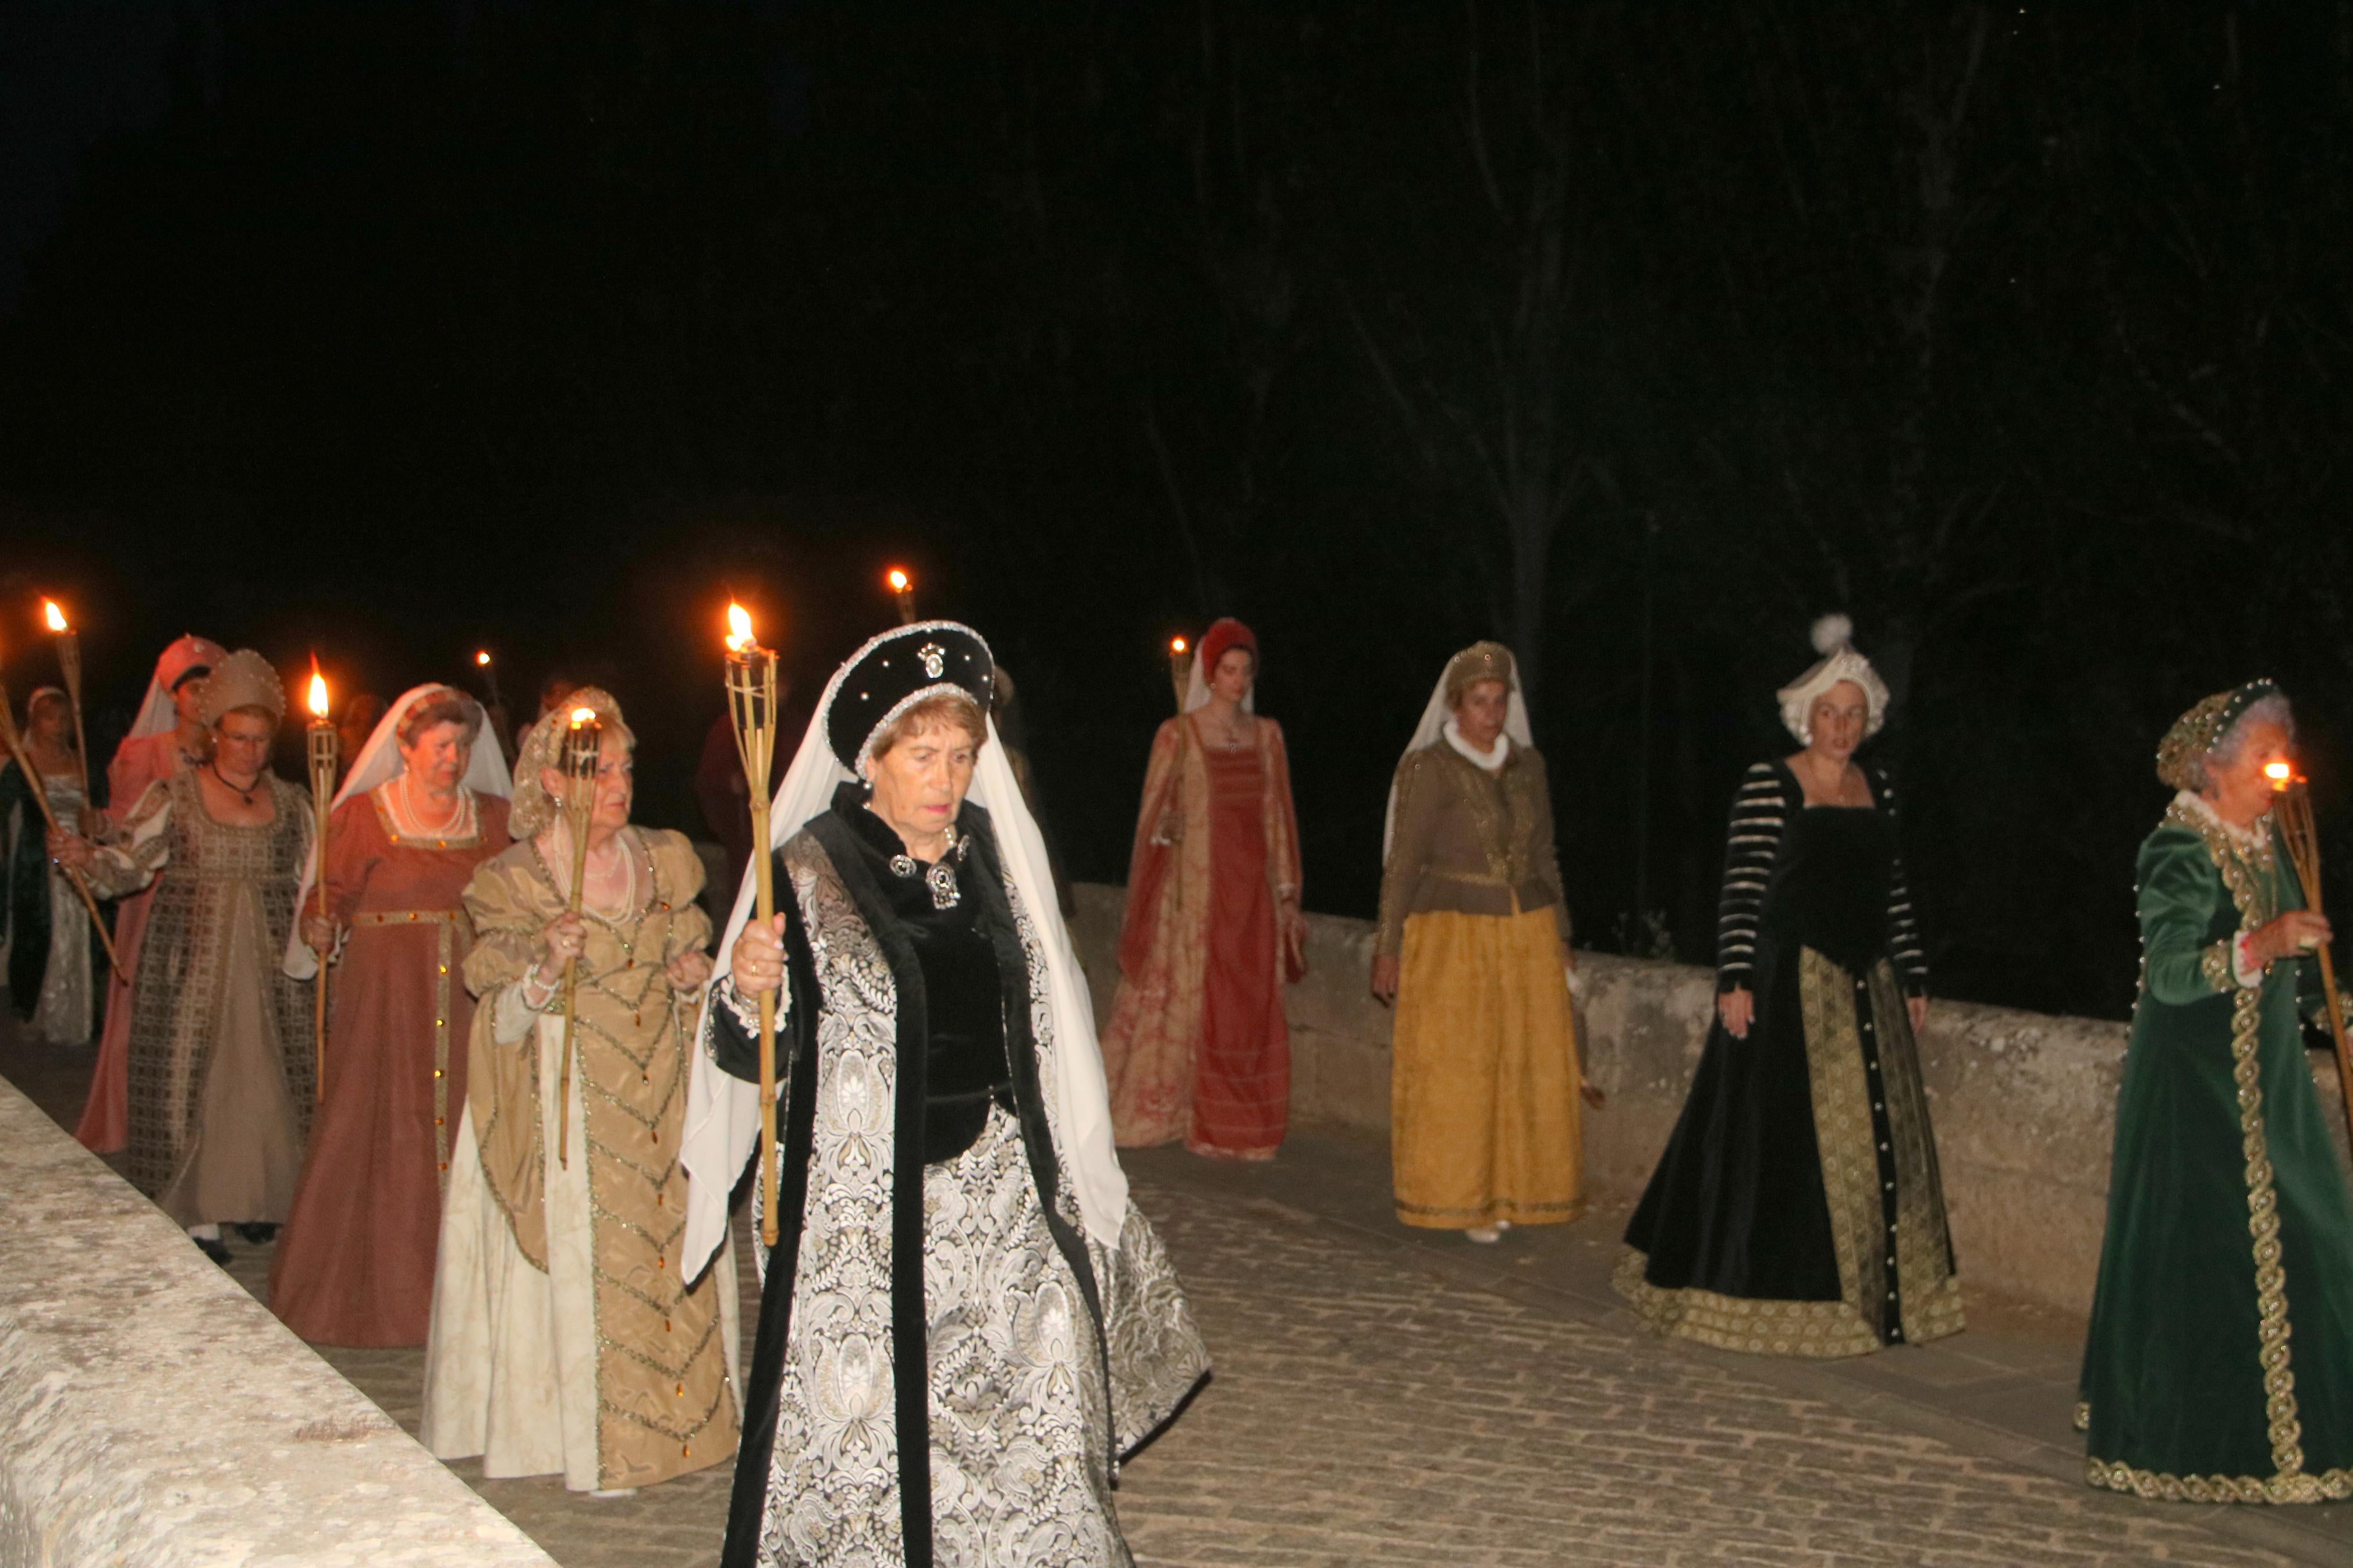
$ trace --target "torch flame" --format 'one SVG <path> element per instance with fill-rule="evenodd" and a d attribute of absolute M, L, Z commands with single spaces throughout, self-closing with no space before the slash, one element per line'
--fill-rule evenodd
<path fill-rule="evenodd" d="M 1181 656 L 1186 652 L 1188 647 L 1187 639 L 1181 637 L 1171 638 L 1170 647 L 1172 656 Z"/>
<path fill-rule="evenodd" d="M 894 567 L 887 573 L 887 581 L 893 594 L 905 594 L 911 586 L 912 579 L 904 570 Z"/>
<path fill-rule="evenodd" d="M 2293 772 L 2291 765 L 2283 760 L 2267 764 L 2263 771 L 2275 790 L 2284 790 L 2292 781 Z"/>
<path fill-rule="evenodd" d="M 43 610 L 47 628 L 54 633 L 63 633 L 69 629 L 68 621 L 59 605 L 53 600 L 44 598 Z"/>
<path fill-rule="evenodd" d="M 491 655 L 486 650 L 480 650 L 475 656 L 478 666 L 488 668 L 491 662 Z"/>
<path fill-rule="evenodd" d="M 322 721 L 330 714 L 330 704 L 328 689 L 322 674 L 314 668 L 309 684 L 308 706 L 312 714 Z"/>
<path fill-rule="evenodd" d="M 749 613 L 739 604 L 730 602 L 727 611 L 729 631 L 724 643 L 730 652 L 739 652 L 754 645 L 754 629 Z"/>
<path fill-rule="evenodd" d="M 596 715 L 592 708 L 582 706 L 574 709 L 570 716 L 570 726 L 575 730 L 583 727 L 596 719 Z"/>

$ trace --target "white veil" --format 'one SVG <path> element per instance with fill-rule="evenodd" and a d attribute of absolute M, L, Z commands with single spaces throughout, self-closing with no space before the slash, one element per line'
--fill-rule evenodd
<path fill-rule="evenodd" d="M 1128 1205 L 1128 1185 L 1115 1156 L 1106 1084 L 1085 975 L 1060 915 L 1041 834 L 1028 809 L 991 719 L 968 798 L 990 814 L 1005 864 L 1044 948 L 1055 1059 L 1053 1078 L 1040 1086 L 1053 1101 L 1057 1129 L 1066 1144 L 1067 1170 L 1089 1236 L 1109 1248 L 1118 1245 Z M 721 1070 L 705 1050 L 692 1049 L 681 1161 L 691 1178 L 681 1273 L 693 1279 L 726 1236 L 728 1198 L 759 1142 L 758 1088 Z M 844 662 L 826 689 L 772 804 L 769 853 L 830 807 L 836 787 L 854 776 L 836 759 L 827 734 L 827 717 L 845 677 L 881 642 L 934 626 L 969 631 L 953 621 L 897 627 L 870 641 Z M 733 945 L 752 916 L 757 865 L 747 865 L 718 953 L 717 974 L 725 974 Z M 696 1025 L 698 1043 L 708 1025 L 709 994 Z M 778 906 L 792 896 L 788 887 L 777 887 Z"/>
<path fill-rule="evenodd" d="M 398 776 L 406 768 L 397 744 L 400 721 L 414 703 L 441 693 L 464 696 L 445 683 L 432 682 L 412 688 L 394 702 L 375 726 L 330 803 L 329 815 L 347 801 Z M 304 908 L 316 888 L 317 855 L 305 855 L 293 921 L 282 963 L 284 973 L 298 980 L 311 978 L 318 970 L 317 956 L 301 935 Z M 461 784 L 480 795 L 512 795 L 512 778 L 494 735 L 487 747 L 478 733 Z"/>
<path fill-rule="evenodd" d="M 1438 742 L 1452 712 L 1448 698 L 1447 672 L 1460 654 L 1451 658 L 1442 670 L 1429 702 L 1400 760 Z M 1533 749 L 1533 736 L 1514 656 L 1512 665 L 1504 733 L 1514 744 Z M 1384 819 L 1383 862 L 1386 866 L 1393 835 L 1397 792 L 1393 775 Z"/>

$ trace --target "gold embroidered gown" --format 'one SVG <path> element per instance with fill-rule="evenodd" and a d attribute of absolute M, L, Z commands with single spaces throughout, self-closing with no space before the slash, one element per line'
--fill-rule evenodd
<path fill-rule="evenodd" d="M 288 978 L 280 968 L 311 832 L 311 803 L 306 794 L 270 774 L 262 775 L 277 812 L 270 823 L 249 826 L 219 823 L 206 810 L 196 773 L 183 772 L 152 786 L 132 809 L 118 842 L 100 848 L 89 879 L 100 896 L 118 896 L 153 883 L 153 893 L 132 993 L 128 1060 L 129 1173 L 131 1180 L 184 1226 L 219 1221 L 280 1222 L 294 1193 L 315 1091 L 311 984 Z"/>
<path fill-rule="evenodd" d="M 2240 974 L 2232 954 L 2236 937 L 2304 904 L 2294 872 L 2263 820 L 2253 833 L 2235 834 L 2194 795 L 2182 794 L 2139 851 L 2137 890 L 2145 966 L 2119 1096 L 2106 1231 L 2081 1381 L 2091 1484 L 2175 1501 L 2318 1502 L 2353 1498 L 2353 1205 L 2313 1084 L 2299 1023 L 2299 981 L 2317 989 L 2314 961 L 2279 962 L 2267 973 Z"/>
<path fill-rule="evenodd" d="M 421 1440 L 443 1459 L 481 1455 L 486 1477 L 562 1472 L 572 1490 L 615 1489 L 649 1484 L 728 1459 L 735 1450 L 739 1415 L 730 1383 L 737 1353 L 737 1301 L 732 1253 L 725 1247 L 699 1281 L 678 1277 L 688 1176 L 678 1163 L 696 996 L 677 994 L 665 973 L 672 958 L 708 946 L 712 925 L 696 899 L 704 873 L 682 835 L 631 826 L 621 835 L 634 865 L 634 901 L 616 916 L 586 911 L 586 948 L 576 978 L 575 1057 L 569 1101 L 558 1100 L 564 1027 L 559 1000 L 534 1013 L 518 984 L 533 963 L 542 931 L 565 910 L 567 899 L 533 841 L 519 843 L 478 868 L 464 895 L 477 937 L 463 969 L 475 997 L 466 1110 L 452 1149 L 427 1348 Z"/>

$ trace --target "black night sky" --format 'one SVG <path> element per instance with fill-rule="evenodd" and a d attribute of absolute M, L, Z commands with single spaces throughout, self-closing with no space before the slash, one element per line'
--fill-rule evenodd
<path fill-rule="evenodd" d="M 2324 822 L 2346 810 L 2353 753 L 2353 3 L 1990 7 L 1112 1 L 888 5 L 803 0 L 20 0 L 0 11 L 0 647 L 12 693 L 55 677 L 32 607 L 55 592 L 82 623 L 102 751 L 168 638 L 191 628 L 388 695 L 495 648 L 514 702 L 553 667 L 613 685 L 642 735 L 643 817 L 695 827 L 684 779 L 719 706 L 718 609 L 740 594 L 808 683 L 893 616 L 880 574 L 904 562 L 928 611 L 974 621 L 1019 677 L 1046 804 L 1078 876 L 1121 878 L 1151 727 L 1170 709 L 1164 640 L 1237 613 L 1266 645 L 1260 705 L 1289 731 L 1313 909 L 1370 912 L 1387 778 L 1447 653 L 1501 635 L 1526 659 L 1582 940 L 1710 961 L 1724 812 L 1739 769 L 1782 750 L 1770 692 L 1809 663 L 1809 619 L 1844 608 L 1900 698 L 1875 754 L 1906 792 L 1908 851 L 1943 994 L 2117 1015 L 2133 991 L 2132 851 L 2164 804 L 2149 763 L 2165 724 L 2204 692 L 2268 673 L 2296 699 Z"/>

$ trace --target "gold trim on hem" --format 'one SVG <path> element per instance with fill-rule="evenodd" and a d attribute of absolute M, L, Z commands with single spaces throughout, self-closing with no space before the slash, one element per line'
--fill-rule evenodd
<path fill-rule="evenodd" d="M 2216 1476 L 2177 1476 L 2105 1461 L 2094 1456 L 2086 1458 L 2086 1482 L 2093 1487 L 2126 1493 L 2147 1500 L 2180 1502 L 2293 1505 L 2341 1501 L 2353 1497 L 2353 1469 L 2337 1468 L 2312 1475 L 2296 1470 L 2264 1478 Z"/>
<path fill-rule="evenodd" d="M 1630 1246 L 1624 1248 L 1611 1284 L 1650 1331 L 1734 1352 L 1830 1359 L 1873 1353 L 1887 1347 L 1857 1311 L 1844 1300 L 1797 1301 L 1736 1298 L 1694 1288 L 1672 1289 L 1653 1286 L 1644 1278 L 1648 1255 Z M 1917 1344 L 1958 1332 L 1965 1323 L 1957 1276 L 1947 1276 L 1907 1306 L 1906 1341 Z"/>

